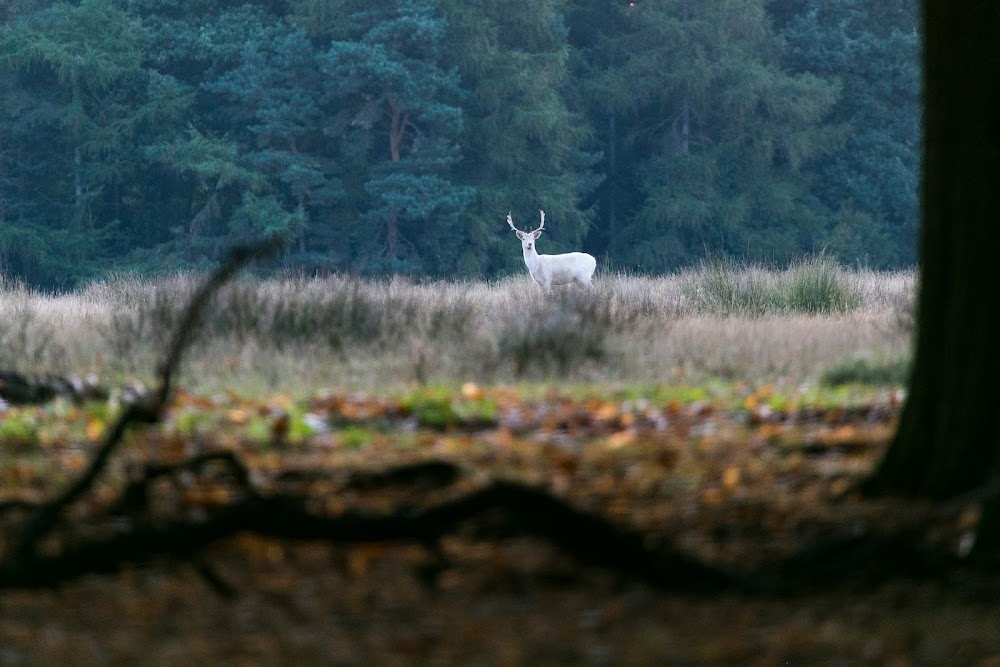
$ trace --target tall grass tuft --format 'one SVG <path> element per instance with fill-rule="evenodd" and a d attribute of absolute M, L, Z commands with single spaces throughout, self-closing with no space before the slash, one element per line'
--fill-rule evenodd
<path fill-rule="evenodd" d="M 819 255 L 805 259 L 783 271 L 768 270 L 757 265 L 743 266 L 730 259 L 714 259 L 704 262 L 697 271 L 682 274 L 685 294 L 693 311 L 712 315 L 758 317 L 779 314 L 794 314 L 823 315 L 848 313 L 862 306 L 863 301 L 861 291 L 851 282 L 849 274 L 830 257 Z"/>
<path fill-rule="evenodd" d="M 862 304 L 861 292 L 850 282 L 847 272 L 833 259 L 823 254 L 803 260 L 789 268 L 785 281 L 778 281 L 783 293 L 782 301 L 789 312 L 803 313 L 812 315 L 827 314 L 843 314 L 859 308 Z"/>
<path fill-rule="evenodd" d="M 514 377 L 538 379 L 549 377 L 566 377 L 588 367 L 595 367 L 608 362 L 611 355 L 611 339 L 637 324 L 637 312 L 616 308 L 612 299 L 578 292 L 555 293 L 548 298 L 529 301 L 501 326 L 498 336 L 498 361 L 507 360 L 512 366 Z"/>
<path fill-rule="evenodd" d="M 739 315 L 757 317 L 780 310 L 778 295 L 773 286 L 775 277 L 756 265 L 742 266 L 730 258 L 714 258 L 702 263 L 697 271 L 682 274 L 685 284 L 685 293 L 696 312 L 719 315 Z"/>
<path fill-rule="evenodd" d="M 900 386 L 908 383 L 911 367 L 910 359 L 906 357 L 900 357 L 892 359 L 873 359 L 857 357 L 845 360 L 834 365 L 824 371 L 820 377 L 820 383 L 831 386 L 839 386 L 851 384 L 858 384 L 876 386 Z"/>

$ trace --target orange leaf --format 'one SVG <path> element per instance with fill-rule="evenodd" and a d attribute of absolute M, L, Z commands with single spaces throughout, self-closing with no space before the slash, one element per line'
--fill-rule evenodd
<path fill-rule="evenodd" d="M 249 414 L 246 410 L 237 408 L 229 410 L 228 415 L 229 420 L 234 424 L 239 425 L 245 424 L 249 418 Z"/>
<path fill-rule="evenodd" d="M 767 401 L 773 396 L 775 392 L 775 388 L 774 384 L 765 384 L 757 389 L 755 393 L 759 400 L 763 401 Z"/>
<path fill-rule="evenodd" d="M 636 437 L 635 431 L 631 429 L 626 429 L 615 433 L 608 437 L 608 447 L 611 449 L 618 449 L 633 442 Z"/>
<path fill-rule="evenodd" d="M 273 396 L 267 401 L 267 406 L 287 410 L 294 406 L 294 401 L 291 396 L 284 394 L 280 394 Z"/>
<path fill-rule="evenodd" d="M 86 433 L 88 440 L 93 441 L 99 440 L 101 438 L 104 431 L 104 425 L 103 421 L 95 417 L 91 416 L 87 418 Z"/>
<path fill-rule="evenodd" d="M 81 471 L 86 467 L 87 459 L 81 452 L 72 452 L 63 457 L 63 465 L 69 470 L 75 472 Z"/>
<path fill-rule="evenodd" d="M 609 421 L 617 417 L 620 412 L 617 405 L 610 403 L 603 403 L 597 409 L 594 414 L 594 416 L 597 420 L 604 421 Z"/>
<path fill-rule="evenodd" d="M 780 424 L 770 423 L 765 423 L 760 427 L 759 432 L 761 437 L 767 440 L 772 440 L 778 438 L 781 434 L 783 428 Z"/>
<path fill-rule="evenodd" d="M 703 502 L 709 505 L 717 505 L 721 503 L 723 499 L 723 496 L 721 490 L 715 487 L 707 488 L 701 493 Z"/>

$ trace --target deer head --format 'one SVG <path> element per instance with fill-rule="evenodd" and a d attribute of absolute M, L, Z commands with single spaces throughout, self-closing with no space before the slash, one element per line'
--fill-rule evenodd
<path fill-rule="evenodd" d="M 544 227 L 544 211 L 540 210 L 540 224 L 538 228 L 529 232 L 524 232 L 517 229 L 513 224 L 511 214 L 508 212 L 507 220 L 508 224 L 522 242 L 522 249 L 527 252 L 534 252 L 534 241 L 540 237 Z"/>

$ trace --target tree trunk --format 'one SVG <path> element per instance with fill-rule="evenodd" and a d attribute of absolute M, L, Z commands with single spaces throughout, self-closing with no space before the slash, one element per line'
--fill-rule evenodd
<path fill-rule="evenodd" d="M 82 178 L 82 171 L 83 165 L 81 148 L 77 146 L 74 151 L 74 207 L 76 211 L 77 222 L 81 222 L 83 218 L 84 192 Z"/>
<path fill-rule="evenodd" d="M 79 230 L 83 229 L 85 214 L 85 196 L 83 180 L 82 130 L 83 97 L 82 86 L 80 82 L 80 72 L 74 67 L 71 72 L 71 80 L 74 114 L 72 139 L 75 145 L 73 155 L 74 203 L 74 222 Z"/>
<path fill-rule="evenodd" d="M 394 206 L 389 214 L 387 222 L 386 237 L 386 253 L 389 259 L 393 261 L 397 260 L 398 224 L 398 211 Z"/>
<path fill-rule="evenodd" d="M 399 163 L 401 159 L 401 146 L 409 120 L 409 114 L 401 114 L 399 101 L 394 98 L 390 100 L 391 117 L 390 137 L 390 155 L 392 163 Z M 398 223 L 399 210 L 394 205 L 388 216 L 386 231 L 386 253 L 390 260 L 396 261 L 397 257 Z"/>
<path fill-rule="evenodd" d="M 681 154 L 686 155 L 690 155 L 690 85 L 686 85 L 682 105 L 680 121 L 681 126 L 679 148 Z M 683 0 L 681 6 L 681 16 L 688 30 L 690 29 L 691 14 L 689 0 Z"/>
<path fill-rule="evenodd" d="M 616 112 L 613 108 L 609 108 L 608 131 L 609 135 L 608 148 L 607 205 L 608 211 L 607 234 L 610 241 L 608 245 L 614 240 L 617 226 L 616 196 L 617 168 L 617 133 Z"/>
<path fill-rule="evenodd" d="M 680 144 L 680 150 L 681 154 L 686 155 L 690 154 L 690 109 L 689 98 L 685 95 L 682 106 L 681 117 Z"/>
<path fill-rule="evenodd" d="M 925 0 L 923 4 L 925 101 L 920 288 L 914 365 L 907 399 L 898 432 L 883 462 L 866 486 L 871 493 L 896 493 L 942 499 L 979 486 L 1000 472 L 1000 290 L 996 280 L 1000 270 L 1000 180 L 1000 3 L 995 0 Z"/>
<path fill-rule="evenodd" d="M 389 133 L 390 147 L 390 155 L 392 163 L 397 163 L 401 161 L 401 146 L 409 120 L 409 114 L 402 114 L 398 100 L 394 98 L 390 100 L 391 118 L 391 124 Z"/>

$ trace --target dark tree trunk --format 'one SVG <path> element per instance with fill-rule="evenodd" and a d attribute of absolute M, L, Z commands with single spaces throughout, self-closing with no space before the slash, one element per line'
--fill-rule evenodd
<path fill-rule="evenodd" d="M 685 90 L 680 117 L 680 131 L 679 150 L 682 155 L 690 155 L 690 125 L 691 121 L 690 98 L 689 93 L 691 86 L 687 83 Z M 684 22 L 687 23 L 691 21 L 691 10 L 689 0 L 682 0 L 681 9 L 681 15 Z"/>
<path fill-rule="evenodd" d="M 393 98 L 390 101 L 391 116 L 390 137 L 390 155 L 392 163 L 399 163 L 401 159 L 401 150 L 402 142 L 409 124 L 409 114 L 402 113 L 400 105 L 397 99 Z M 386 233 L 386 253 L 390 260 L 397 260 L 398 224 L 399 210 L 394 205 L 387 220 Z"/>
<path fill-rule="evenodd" d="M 394 98 L 390 100 L 391 122 L 389 134 L 390 146 L 390 155 L 392 163 L 397 163 L 401 161 L 401 149 L 402 143 L 409 121 L 409 114 L 401 114 L 401 109 L 398 101 Z"/>
<path fill-rule="evenodd" d="M 610 241 L 614 240 L 617 226 L 616 195 L 617 169 L 617 126 L 616 111 L 610 107 L 608 119 L 608 165 L 607 188 L 607 205 L 608 209 L 607 234 Z"/>
<path fill-rule="evenodd" d="M 681 116 L 680 143 L 680 150 L 681 154 L 686 155 L 690 154 L 690 106 L 688 97 L 685 96 L 682 107 Z"/>
<path fill-rule="evenodd" d="M 868 483 L 867 491 L 945 498 L 984 484 L 1000 472 L 1000 223 L 1000 3 L 995 0 L 924 0 L 924 138 L 920 288 L 914 367 L 908 396 L 897 434 L 883 462 Z"/>
<path fill-rule="evenodd" d="M 398 229 L 398 218 L 399 212 L 394 206 L 390 213 L 387 221 L 386 236 L 386 254 L 390 260 L 397 260 Z"/>

